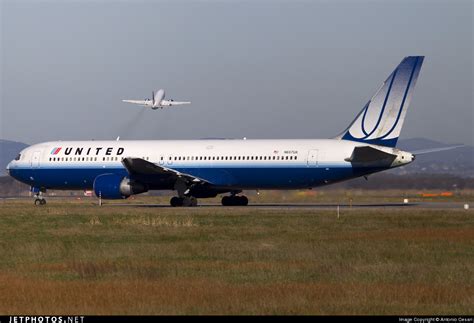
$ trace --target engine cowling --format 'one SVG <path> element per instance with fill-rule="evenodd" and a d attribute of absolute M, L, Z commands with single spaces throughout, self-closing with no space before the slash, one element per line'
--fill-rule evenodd
<path fill-rule="evenodd" d="M 127 198 L 132 195 L 146 192 L 148 189 L 146 186 L 140 183 L 132 181 L 132 180 L 126 177 L 122 177 L 116 174 L 104 174 L 100 175 L 95 178 L 93 186 L 96 196 L 105 199 L 123 199 Z"/>

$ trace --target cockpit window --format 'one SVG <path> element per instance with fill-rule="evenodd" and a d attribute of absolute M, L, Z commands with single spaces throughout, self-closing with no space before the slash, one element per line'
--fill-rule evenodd
<path fill-rule="evenodd" d="M 16 161 L 20 160 L 21 156 L 21 154 L 18 154 L 16 158 L 15 159 Z"/>

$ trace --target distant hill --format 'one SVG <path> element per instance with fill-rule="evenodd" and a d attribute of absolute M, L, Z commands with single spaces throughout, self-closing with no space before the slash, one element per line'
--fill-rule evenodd
<path fill-rule="evenodd" d="M 404 167 L 401 167 L 392 171 L 395 174 L 412 174 L 416 173 L 427 174 L 446 174 L 457 175 L 463 177 L 474 177 L 474 147 L 470 146 L 465 146 L 451 150 L 424 154 L 417 156 L 414 162 Z M 412 138 L 414 139 L 400 140 L 398 147 L 399 148 L 406 151 L 411 151 L 452 146 L 457 144 L 447 144 L 423 138 Z"/>
<path fill-rule="evenodd" d="M 29 145 L 24 144 L 24 143 L 5 140 L 0 140 L 0 176 L 2 175 L 6 175 L 6 171 L 5 169 L 8 163 L 17 156 L 19 152 L 23 149 Z"/>

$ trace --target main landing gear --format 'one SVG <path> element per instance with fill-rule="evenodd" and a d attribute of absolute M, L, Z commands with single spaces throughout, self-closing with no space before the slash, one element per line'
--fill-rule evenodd
<path fill-rule="evenodd" d="M 172 197 L 170 201 L 170 205 L 173 207 L 182 207 L 180 206 L 188 207 L 192 207 L 197 206 L 197 199 L 194 197 L 180 197 L 174 196 L 176 197 Z"/>
<path fill-rule="evenodd" d="M 221 201 L 222 205 L 225 206 L 247 206 L 248 204 L 248 198 L 245 196 L 229 195 L 231 196 L 224 196 Z"/>

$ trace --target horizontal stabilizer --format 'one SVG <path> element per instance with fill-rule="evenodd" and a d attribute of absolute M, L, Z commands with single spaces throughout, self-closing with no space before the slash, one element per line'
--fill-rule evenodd
<path fill-rule="evenodd" d="M 415 155 L 425 154 L 449 150 L 457 148 L 464 147 L 464 145 L 455 145 L 457 146 L 453 146 L 436 148 L 427 149 L 414 151 L 412 153 Z"/>
<path fill-rule="evenodd" d="M 344 160 L 350 162 L 355 166 L 359 166 L 370 167 L 370 166 L 377 167 L 386 167 L 391 165 L 395 159 L 396 159 L 397 155 L 391 154 L 377 149 L 369 146 L 364 146 L 360 147 L 355 147 L 351 156 Z"/>

